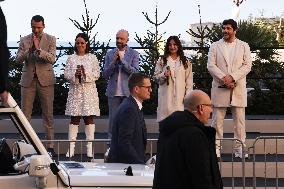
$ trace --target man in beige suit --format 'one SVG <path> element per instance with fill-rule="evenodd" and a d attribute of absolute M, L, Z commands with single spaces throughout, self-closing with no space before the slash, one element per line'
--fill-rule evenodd
<path fill-rule="evenodd" d="M 53 111 L 54 89 L 54 85 L 55 81 L 54 77 L 53 64 L 55 63 L 56 55 L 56 38 L 43 32 L 45 26 L 43 17 L 39 15 L 32 16 L 31 23 L 32 32 L 33 33 L 21 38 L 17 54 L 16 61 L 23 64 L 22 75 L 20 83 L 21 87 L 21 107 L 25 115 L 30 122 L 31 118 L 32 110 L 36 93 L 38 94 L 40 101 L 42 110 L 43 124 L 46 129 L 46 139 L 50 140 L 54 139 Z M 55 155 L 53 147 L 53 143 L 48 143 L 47 148 L 51 155 Z"/>
<path fill-rule="evenodd" d="M 223 20 L 222 26 L 223 38 L 211 45 L 208 56 L 208 63 L 207 68 L 213 78 L 211 93 L 212 102 L 214 106 L 211 126 L 216 127 L 216 139 L 220 139 L 223 138 L 223 124 L 227 108 L 230 107 L 231 109 L 234 125 L 234 137 L 239 140 L 245 145 L 246 134 L 245 127 L 245 109 L 247 102 L 246 75 L 250 72 L 252 64 L 250 49 L 248 44 L 236 38 L 237 23 L 233 19 Z M 242 145 L 237 141 L 234 147 L 234 151 L 235 157 L 243 158 L 242 149 Z M 216 151 L 218 157 L 220 157 L 220 147 L 221 149 L 220 141 L 217 140 Z"/>

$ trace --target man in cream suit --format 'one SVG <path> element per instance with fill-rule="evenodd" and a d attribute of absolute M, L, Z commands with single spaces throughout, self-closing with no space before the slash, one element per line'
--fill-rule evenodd
<path fill-rule="evenodd" d="M 216 139 L 223 138 L 223 123 L 226 113 L 227 108 L 230 107 L 231 109 L 234 125 L 234 137 L 239 140 L 245 145 L 246 134 L 245 127 L 245 109 L 247 102 L 246 75 L 250 72 L 252 64 L 250 49 L 248 44 L 236 38 L 237 24 L 233 19 L 223 20 L 222 26 L 223 38 L 211 45 L 208 56 L 208 63 L 207 68 L 213 78 L 211 93 L 211 98 L 214 106 L 211 126 L 216 127 Z M 240 142 L 236 142 L 234 148 L 235 157 L 243 158 L 242 149 Z M 220 157 L 220 141 L 217 140 L 216 151 L 218 157 Z"/>
<path fill-rule="evenodd" d="M 54 89 L 54 85 L 55 81 L 54 77 L 53 64 L 55 63 L 56 55 L 56 38 L 43 32 L 45 26 L 43 17 L 39 15 L 32 16 L 31 23 L 32 32 L 33 33 L 21 38 L 17 54 L 16 61 L 23 64 L 22 74 L 20 83 L 21 87 L 21 107 L 25 115 L 30 122 L 31 118 L 32 110 L 36 92 L 38 95 L 40 100 L 42 112 L 43 121 L 43 125 L 46 130 L 46 139 L 50 140 L 54 139 L 53 111 Z M 55 155 L 53 148 L 53 143 L 48 143 L 47 148 L 51 155 Z"/>

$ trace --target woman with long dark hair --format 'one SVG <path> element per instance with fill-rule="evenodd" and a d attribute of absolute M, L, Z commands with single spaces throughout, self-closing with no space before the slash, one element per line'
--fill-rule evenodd
<path fill-rule="evenodd" d="M 184 96 L 188 93 L 193 89 L 193 82 L 192 65 L 190 61 L 185 57 L 181 43 L 177 36 L 170 36 L 167 40 L 164 51 L 164 55 L 159 59 L 156 65 L 155 70 L 154 77 L 159 84 L 158 95 L 157 122 L 159 122 L 164 119 L 172 113 L 179 110 L 182 111 L 184 110 L 183 103 Z"/>
<path fill-rule="evenodd" d="M 87 34 L 83 33 L 79 33 L 75 39 L 75 53 L 69 56 L 67 60 L 66 66 L 64 72 L 64 76 L 70 83 L 67 101 L 65 114 L 71 116 L 71 121 L 69 127 L 69 132 L 68 136 L 69 140 L 75 141 L 77 137 L 78 129 L 81 117 L 83 118 L 85 125 L 85 132 L 87 140 L 93 140 L 95 131 L 94 116 L 100 116 L 99 100 L 95 81 L 99 78 L 100 74 L 99 62 L 94 54 L 89 53 L 90 46 L 89 41 Z M 75 142 L 71 142 L 69 149 L 66 155 L 68 157 L 74 156 Z M 93 157 L 92 142 L 87 142 L 87 155 L 89 158 Z"/>

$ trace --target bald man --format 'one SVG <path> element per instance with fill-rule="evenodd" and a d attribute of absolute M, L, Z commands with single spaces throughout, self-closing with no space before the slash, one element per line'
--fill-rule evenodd
<path fill-rule="evenodd" d="M 128 47 L 127 43 L 129 39 L 129 34 L 127 30 L 122 29 L 117 32 L 116 37 L 116 46 L 118 47 L 110 51 L 106 54 L 104 66 L 103 71 L 103 77 L 108 80 L 108 83 L 106 93 L 107 98 L 108 96 L 109 120 L 109 125 L 108 138 L 111 139 L 112 128 L 114 115 L 115 115 L 118 107 L 126 97 L 128 97 L 130 94 L 128 87 L 128 80 L 129 76 L 133 73 L 137 73 L 139 70 L 139 53 L 129 47 Z"/>
<path fill-rule="evenodd" d="M 219 170 L 216 153 L 215 152 L 215 136 L 216 130 L 212 127 L 205 126 L 208 122 L 208 120 L 212 111 L 212 104 L 208 95 L 200 90 L 193 90 L 184 98 L 184 111 L 176 111 L 164 120 L 160 122 L 160 132 L 158 144 L 157 159 L 155 169 L 153 185 L 153 189 L 181 188 L 200 189 L 221 189 L 223 186 Z"/>

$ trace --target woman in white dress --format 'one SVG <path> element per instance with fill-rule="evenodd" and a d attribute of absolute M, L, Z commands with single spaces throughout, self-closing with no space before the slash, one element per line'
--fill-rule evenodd
<path fill-rule="evenodd" d="M 94 116 L 100 116 L 99 100 L 95 81 L 99 79 L 100 73 L 99 63 L 95 55 L 89 53 L 90 46 L 89 41 L 87 34 L 83 33 L 79 33 L 76 37 L 75 42 L 75 53 L 69 56 L 67 60 L 66 65 L 64 72 L 64 76 L 70 83 L 66 107 L 65 114 L 71 116 L 71 121 L 69 127 L 69 131 L 68 136 L 69 140 L 75 141 L 77 137 L 79 124 L 82 116 L 85 124 L 85 132 L 87 140 L 93 140 L 95 131 Z M 75 142 L 71 142 L 66 157 L 70 157 L 74 156 Z M 93 157 L 92 142 L 87 142 L 87 157 Z"/>
<path fill-rule="evenodd" d="M 156 65 L 155 70 L 154 77 L 159 85 L 158 92 L 158 100 L 157 117 L 157 121 L 160 122 L 171 114 L 175 111 L 184 111 L 183 100 L 185 95 L 190 92 L 193 88 L 193 84 L 192 63 L 185 57 L 181 43 L 177 36 L 170 36 L 167 40 L 164 51 L 164 55 L 159 59 Z"/>

